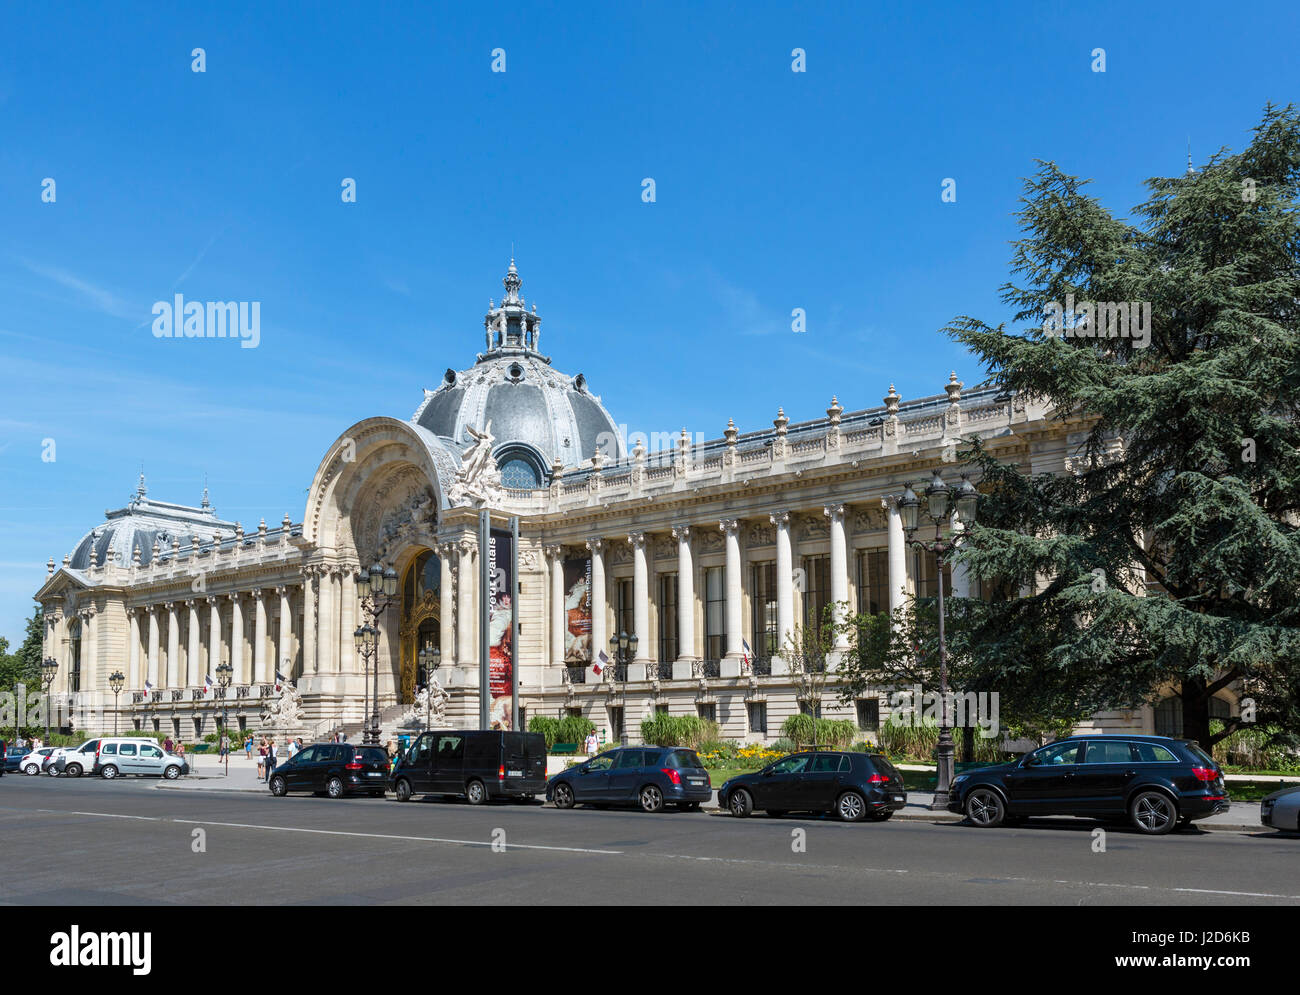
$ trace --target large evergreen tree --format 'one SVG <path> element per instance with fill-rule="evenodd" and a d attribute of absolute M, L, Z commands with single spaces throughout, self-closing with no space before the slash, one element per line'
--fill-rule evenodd
<path fill-rule="evenodd" d="M 961 644 L 976 671 L 998 678 L 1035 673 L 1050 686 L 1076 685 L 1075 698 L 1122 708 L 1150 700 L 1160 686 L 1171 684 L 1182 698 L 1183 734 L 1208 746 L 1240 725 L 1240 716 L 1211 736 L 1210 697 L 1235 681 L 1257 705 L 1255 720 L 1300 729 L 1300 319 L 1300 114 L 1270 105 L 1243 152 L 1215 154 L 1198 172 L 1146 181 L 1150 197 L 1122 221 L 1082 191 L 1086 184 L 1047 161 L 1026 184 L 1005 300 L 1014 310 L 1015 331 L 961 316 L 946 330 L 983 360 L 993 384 L 1049 402 L 1055 418 L 1074 422 L 1086 439 L 1071 456 L 1071 473 L 1035 476 L 977 446 L 967 455 L 980 467 L 987 496 L 962 554 L 974 575 L 986 581 L 1037 584 L 1034 596 L 994 603 L 972 614 Z M 1150 327 L 1107 338 L 1059 311 L 1073 301 L 1150 303 Z"/>

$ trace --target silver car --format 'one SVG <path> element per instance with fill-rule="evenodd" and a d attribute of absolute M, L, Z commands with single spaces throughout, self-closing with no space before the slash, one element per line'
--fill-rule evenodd
<path fill-rule="evenodd" d="M 1294 785 L 1269 794 L 1261 802 L 1261 821 L 1264 826 L 1279 830 L 1300 831 L 1300 785 Z"/>

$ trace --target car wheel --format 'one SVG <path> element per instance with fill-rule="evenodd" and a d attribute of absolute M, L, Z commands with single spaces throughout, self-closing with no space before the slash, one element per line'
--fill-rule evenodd
<path fill-rule="evenodd" d="M 287 793 L 287 784 L 285 780 L 282 776 L 273 776 L 270 783 L 270 790 L 273 796 L 278 797 L 284 797 Z"/>
<path fill-rule="evenodd" d="M 180 767 L 177 765 L 169 765 L 164 772 L 164 777 L 169 780 L 177 779 L 180 775 Z"/>
<path fill-rule="evenodd" d="M 739 818 L 749 817 L 753 810 L 753 798 L 746 789 L 738 789 L 733 791 L 728 800 L 727 807 L 732 816 Z"/>
<path fill-rule="evenodd" d="M 965 806 L 966 818 L 974 825 L 981 828 L 992 828 L 1001 825 L 1005 817 L 1005 806 L 1000 795 L 995 791 L 985 788 L 977 788 L 968 794 Z"/>
<path fill-rule="evenodd" d="M 326 789 L 326 794 L 331 798 L 336 799 L 342 797 L 344 792 L 344 786 L 342 781 L 339 777 L 335 776 L 327 780 Z"/>
<path fill-rule="evenodd" d="M 867 811 L 866 803 L 862 795 L 854 791 L 847 791 L 840 796 L 836 804 L 836 813 L 842 822 L 859 822 L 865 818 Z"/>
<path fill-rule="evenodd" d="M 39 767 L 35 764 L 28 764 L 24 769 L 24 773 L 29 776 L 39 775 Z"/>
<path fill-rule="evenodd" d="M 1162 792 L 1156 791 L 1145 791 L 1135 797 L 1130 808 L 1131 823 L 1142 833 L 1152 835 L 1160 835 L 1170 833 L 1178 821 L 1177 809 L 1174 801 Z"/>
<path fill-rule="evenodd" d="M 639 801 L 641 809 L 648 813 L 656 813 L 662 811 L 664 804 L 663 792 L 655 785 L 651 784 L 643 787 L 639 794 Z"/>
<path fill-rule="evenodd" d="M 485 787 L 481 781 L 475 780 L 471 780 L 466 788 L 466 797 L 470 805 L 482 805 L 487 799 L 487 795 Z"/>
<path fill-rule="evenodd" d="M 404 778 L 398 780 L 394 788 L 396 797 L 399 802 L 408 802 L 412 796 L 412 791 L 410 782 Z"/>
<path fill-rule="evenodd" d="M 70 777 L 80 777 L 82 774 L 82 769 L 80 765 L 76 764 L 68 764 L 65 769 L 65 773 Z"/>
<path fill-rule="evenodd" d="M 107 764 L 101 770 L 101 776 L 105 779 L 113 779 L 118 776 L 119 772 L 115 765 Z"/>
<path fill-rule="evenodd" d="M 558 783 L 553 790 L 553 800 L 554 804 L 557 809 L 572 809 L 575 803 L 575 797 L 572 789 L 567 783 Z"/>

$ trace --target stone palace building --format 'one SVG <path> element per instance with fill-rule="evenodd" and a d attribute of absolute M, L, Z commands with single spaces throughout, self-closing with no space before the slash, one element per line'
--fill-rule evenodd
<path fill-rule="evenodd" d="M 362 621 L 355 575 L 376 561 L 397 571 L 400 592 L 379 623 L 380 703 L 390 721 L 432 672 L 449 695 L 448 722 L 475 726 L 479 707 L 479 510 L 489 508 L 494 529 L 519 518 L 519 681 L 522 716 L 585 714 L 610 738 L 625 727 L 635 741 L 641 719 L 657 709 L 715 718 L 726 737 L 769 742 L 800 704 L 779 650 L 793 629 L 834 601 L 872 612 L 897 608 L 908 595 L 935 592 L 934 560 L 907 547 L 896 502 L 906 485 L 922 485 L 936 467 L 957 484 L 952 455 L 959 440 L 979 435 L 996 454 L 1039 472 L 1064 472 L 1087 426 L 1051 418 L 1043 407 L 993 390 L 965 391 L 954 373 L 935 395 L 904 401 L 891 385 L 880 406 L 849 412 L 833 397 L 823 416 L 793 423 L 779 407 L 770 426 L 746 433 L 730 423 L 714 441 L 680 437 L 651 453 L 644 439 L 626 439 L 583 375 L 562 374 L 541 351 L 540 317 L 526 306 L 512 259 L 500 305 L 492 303 L 484 321 L 484 349 L 466 370 L 448 370 L 435 390 L 426 390 L 409 420 L 378 415 L 346 428 L 320 459 L 301 518 L 247 527 L 218 517 L 205 492 L 197 508 L 158 500 L 144 486 L 56 562 L 35 597 L 45 610 L 45 654 L 59 663 L 53 690 L 82 703 L 71 724 L 91 732 L 150 728 L 191 741 L 214 731 L 224 708 L 233 725 L 254 730 L 281 673 L 301 692 L 305 736 L 362 720 L 365 668 L 352 636 Z M 876 696 L 846 707 L 835 700 L 832 675 L 822 707 L 827 717 L 854 718 L 868 735 L 883 711 Z M 621 630 L 638 637 L 634 659 L 594 674 L 591 657 Z M 1096 716 L 1093 726 L 1150 732 L 1162 726 L 1158 707 Z M 981 594 L 959 567 L 944 588 L 959 597 Z M 222 663 L 233 671 L 229 689 L 208 686 Z M 109 689 L 114 670 L 126 677 L 119 699 Z"/>

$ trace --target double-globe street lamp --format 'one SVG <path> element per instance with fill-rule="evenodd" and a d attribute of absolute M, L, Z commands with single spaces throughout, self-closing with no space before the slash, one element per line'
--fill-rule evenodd
<path fill-rule="evenodd" d="M 233 744 L 228 731 L 228 706 L 227 691 L 231 683 L 233 674 L 233 667 L 227 661 L 216 668 L 218 681 L 222 694 L 222 702 L 223 706 L 220 739 L 225 741 L 225 773 L 228 777 L 229 765 L 229 755 Z"/>
<path fill-rule="evenodd" d="M 623 630 L 617 635 L 610 638 L 610 644 L 616 667 L 615 677 L 621 680 L 623 685 L 622 692 L 623 705 L 620 714 L 620 746 L 628 745 L 626 709 L 626 693 L 627 671 L 630 660 L 635 659 L 639 639 L 636 634 L 630 636 Z"/>
<path fill-rule="evenodd" d="M 945 537 L 942 526 L 948 522 L 953 502 L 953 493 L 936 470 L 924 491 L 928 516 L 935 524 L 935 539 L 928 541 L 916 538 L 920 500 L 909 485 L 899 503 L 903 527 L 910 545 L 935 555 L 937 577 L 938 639 L 939 643 L 941 720 L 937 754 L 937 783 L 932 805 L 932 810 L 946 810 L 954 772 L 954 747 L 948 709 L 948 673 L 944 621 L 944 599 L 943 566 L 958 544 L 952 533 Z M 975 522 L 979 494 L 964 473 L 955 493 L 956 512 L 963 526 L 967 527 Z"/>
<path fill-rule="evenodd" d="M 363 712 L 366 716 L 363 731 L 363 743 L 367 745 L 379 745 L 380 732 L 378 654 L 379 618 L 392 605 L 397 589 L 397 576 L 394 569 L 375 562 L 369 569 L 358 574 L 356 581 L 361 609 L 367 621 L 354 632 L 355 645 L 365 664 L 366 672 L 362 675 L 369 686 L 369 670 L 373 663 L 374 681 L 373 692 L 368 702 L 363 702 Z"/>
<path fill-rule="evenodd" d="M 42 661 L 41 672 L 45 698 L 45 741 L 48 745 L 50 738 L 50 714 L 51 710 L 50 691 L 58 670 L 58 661 L 53 657 L 47 657 Z"/>
<path fill-rule="evenodd" d="M 420 650 L 419 655 L 420 662 L 424 677 L 423 689 L 426 695 L 426 731 L 430 728 L 431 720 L 431 688 L 433 672 L 440 667 L 441 657 L 440 648 L 425 647 Z"/>
<path fill-rule="evenodd" d="M 109 677 L 110 688 L 113 692 L 115 697 L 114 714 L 114 735 L 118 735 L 118 727 L 119 713 L 118 698 L 125 684 L 125 675 L 119 670 L 115 670 Z"/>

